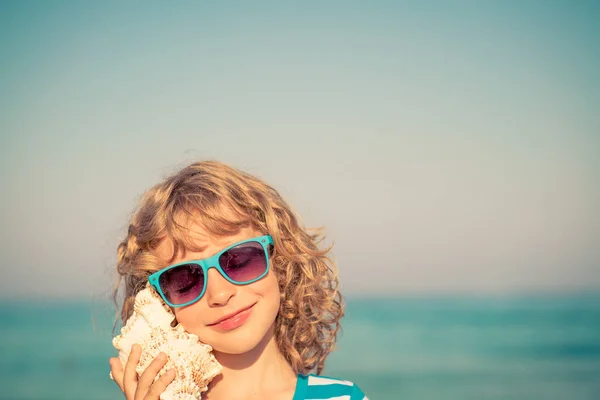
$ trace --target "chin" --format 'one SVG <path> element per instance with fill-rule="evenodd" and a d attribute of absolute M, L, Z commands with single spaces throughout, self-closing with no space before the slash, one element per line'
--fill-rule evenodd
<path fill-rule="evenodd" d="M 207 342 L 213 347 L 214 351 L 229 354 L 240 355 L 251 351 L 261 346 L 266 346 L 273 335 L 274 321 L 270 324 L 264 324 L 269 327 L 266 329 L 259 329 L 253 324 L 248 324 L 232 331 L 226 332 L 216 332 L 211 335 L 212 343 Z"/>
<path fill-rule="evenodd" d="M 245 354 L 256 348 L 258 345 L 259 341 L 254 342 L 248 341 L 243 341 L 245 342 L 229 343 L 226 344 L 220 343 L 212 345 L 214 351 L 218 353 L 237 355 Z"/>

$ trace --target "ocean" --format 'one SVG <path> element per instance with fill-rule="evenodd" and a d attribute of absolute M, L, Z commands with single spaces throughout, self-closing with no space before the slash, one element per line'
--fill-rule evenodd
<path fill-rule="evenodd" d="M 348 299 L 342 334 L 337 349 L 328 360 L 324 374 L 354 381 L 372 399 L 466 400 L 470 399 L 585 400 L 600 400 L 600 293 L 557 296 L 469 297 Z M 45 399 L 111 400 L 124 398 L 109 377 L 108 358 L 115 354 L 111 344 L 112 312 L 109 304 L 87 301 L 50 301 L 0 302 L 0 398 L 6 400 Z"/>

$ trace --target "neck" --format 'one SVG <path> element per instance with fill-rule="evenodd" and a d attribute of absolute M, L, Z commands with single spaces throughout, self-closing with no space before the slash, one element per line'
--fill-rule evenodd
<path fill-rule="evenodd" d="M 222 374 L 214 378 L 209 387 L 206 399 L 243 399 L 255 397 L 260 398 L 272 398 L 266 395 L 294 391 L 296 380 L 296 375 L 289 364 L 284 358 L 278 347 L 274 336 L 273 329 L 268 333 L 255 348 L 244 354 L 230 354 L 214 351 L 215 356 L 223 368 Z"/>

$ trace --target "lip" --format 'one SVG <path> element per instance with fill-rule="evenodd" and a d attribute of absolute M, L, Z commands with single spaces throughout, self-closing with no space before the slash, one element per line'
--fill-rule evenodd
<path fill-rule="evenodd" d="M 235 312 L 225 316 L 219 319 L 215 322 L 207 325 L 222 330 L 231 330 L 243 325 L 251 313 L 253 308 L 256 303 L 255 303 L 250 306 L 239 310 Z"/>

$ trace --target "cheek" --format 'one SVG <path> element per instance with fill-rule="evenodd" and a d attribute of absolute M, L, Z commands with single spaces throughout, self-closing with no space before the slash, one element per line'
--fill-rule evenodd
<path fill-rule="evenodd" d="M 199 320 L 199 315 L 202 315 L 202 308 L 200 302 L 199 302 L 186 307 L 178 308 L 173 309 L 177 322 L 182 325 L 187 332 L 197 334 L 202 327 L 202 323 L 200 319 Z"/>
<path fill-rule="evenodd" d="M 261 282 L 262 286 L 260 291 L 265 302 L 265 309 L 269 314 L 273 314 L 274 319 L 278 312 L 279 311 L 281 298 L 280 293 L 278 282 L 276 277 L 274 274 L 270 274 L 265 278 L 265 282 Z"/>
<path fill-rule="evenodd" d="M 271 269 L 268 274 L 264 278 L 259 281 L 255 283 L 250 285 L 255 293 L 259 294 L 263 297 L 271 297 L 275 295 L 279 296 L 279 286 L 277 278 L 275 272 Z"/>

